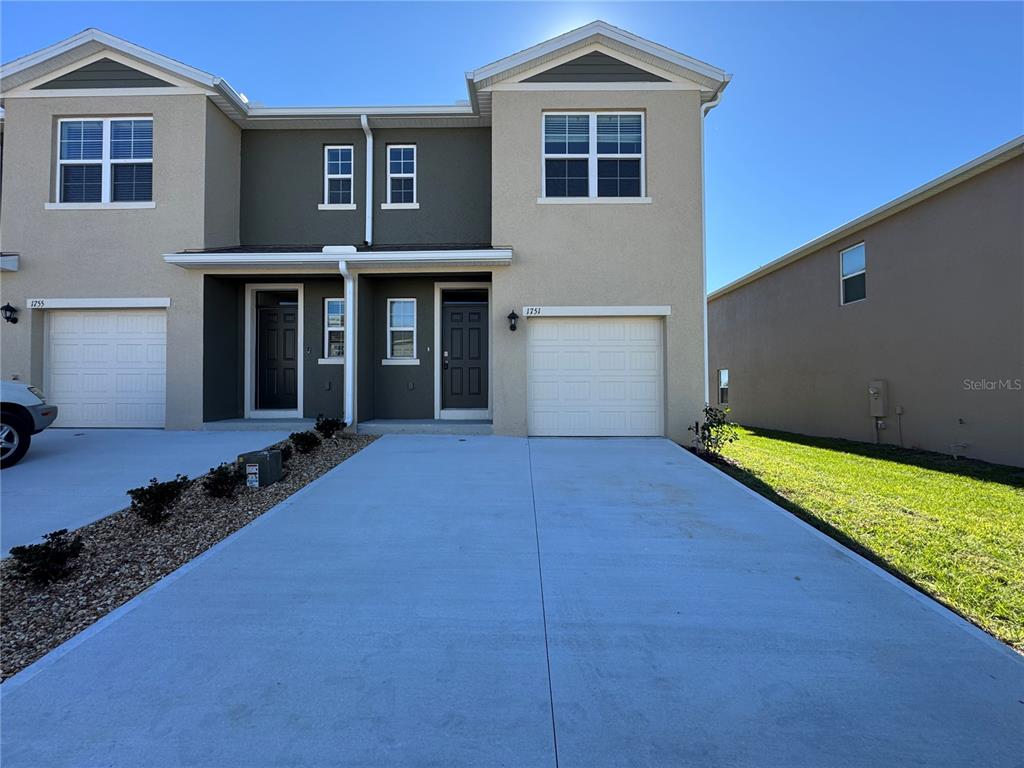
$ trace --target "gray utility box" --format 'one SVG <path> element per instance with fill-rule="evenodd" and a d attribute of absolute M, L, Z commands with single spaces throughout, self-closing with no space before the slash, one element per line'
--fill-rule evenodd
<path fill-rule="evenodd" d="M 242 454 L 237 459 L 245 471 L 247 487 L 252 488 L 264 487 L 272 484 L 280 480 L 282 475 L 282 462 L 280 450 L 273 449 Z"/>

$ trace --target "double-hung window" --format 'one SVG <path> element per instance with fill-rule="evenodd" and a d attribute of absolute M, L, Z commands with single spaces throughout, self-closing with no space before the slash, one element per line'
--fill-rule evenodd
<path fill-rule="evenodd" d="M 336 145 L 324 147 L 324 186 L 323 205 L 330 208 L 342 206 L 347 207 L 354 207 L 353 194 L 353 147 L 349 145 Z"/>
<path fill-rule="evenodd" d="M 388 298 L 387 303 L 387 356 L 389 360 L 416 360 L 416 300 L 411 298 Z"/>
<path fill-rule="evenodd" d="M 57 202 L 63 204 L 150 203 L 153 199 L 153 124 L 151 118 L 104 118 L 100 119 L 63 119 L 59 121 L 59 147 L 56 186 Z"/>
<path fill-rule="evenodd" d="M 865 244 L 862 242 L 840 252 L 841 282 L 841 304 L 847 304 L 866 299 L 866 259 Z"/>
<path fill-rule="evenodd" d="M 393 207 L 418 207 L 416 178 L 417 152 L 415 145 L 387 145 L 387 205 Z"/>
<path fill-rule="evenodd" d="M 645 194 L 644 147 L 644 120 L 641 112 L 601 113 L 545 113 L 543 117 L 543 198 L 643 198 Z"/>
<path fill-rule="evenodd" d="M 729 392 L 729 373 L 728 369 L 718 369 L 718 404 L 723 405 L 728 404 L 729 400 L 728 394 Z"/>
<path fill-rule="evenodd" d="M 324 340 L 323 359 L 332 361 L 344 359 L 344 330 L 345 303 L 343 298 L 325 298 L 324 303 Z"/>

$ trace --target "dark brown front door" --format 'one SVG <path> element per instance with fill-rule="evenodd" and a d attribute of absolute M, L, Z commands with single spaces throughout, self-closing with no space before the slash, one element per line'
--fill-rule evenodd
<path fill-rule="evenodd" d="M 488 308 L 486 291 L 444 291 L 442 298 L 442 409 L 488 409 Z"/>
<path fill-rule="evenodd" d="M 297 408 L 298 368 L 298 308 L 296 295 L 278 292 L 261 294 L 259 304 L 268 304 L 272 306 L 259 306 L 257 311 L 256 408 L 262 410 L 291 410 Z"/>

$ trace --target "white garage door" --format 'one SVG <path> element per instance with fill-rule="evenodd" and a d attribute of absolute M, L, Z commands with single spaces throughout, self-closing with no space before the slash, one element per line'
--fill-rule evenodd
<path fill-rule="evenodd" d="M 118 309 L 114 310 L 52 310 L 47 312 L 48 345 L 46 362 L 47 382 L 45 391 L 49 401 L 59 406 L 59 416 L 54 426 L 75 427 L 163 427 L 165 422 L 165 401 L 166 311 L 162 309 Z"/>
<path fill-rule="evenodd" d="M 528 319 L 525 323 L 528 335 L 528 430 L 531 435 L 595 436 L 641 436 L 663 434 L 663 323 L 660 317 L 548 317 Z"/>

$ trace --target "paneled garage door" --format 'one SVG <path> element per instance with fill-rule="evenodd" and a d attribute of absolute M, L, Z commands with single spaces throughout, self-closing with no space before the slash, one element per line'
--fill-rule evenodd
<path fill-rule="evenodd" d="M 663 434 L 663 320 L 659 317 L 531 317 L 525 323 L 528 335 L 528 430 L 531 435 L 591 436 L 643 436 Z"/>
<path fill-rule="evenodd" d="M 52 310 L 47 312 L 46 394 L 49 401 L 59 406 L 59 416 L 54 426 L 73 427 L 163 427 L 165 422 L 166 311 L 162 309 L 118 309 L 114 310 Z"/>

